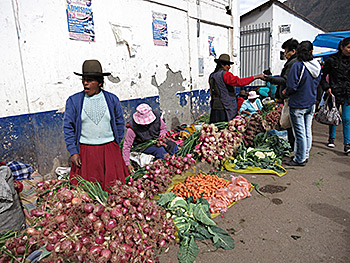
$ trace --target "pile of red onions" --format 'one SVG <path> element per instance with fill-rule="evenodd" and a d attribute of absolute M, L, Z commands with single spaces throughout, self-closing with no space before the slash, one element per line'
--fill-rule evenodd
<path fill-rule="evenodd" d="M 278 124 L 279 123 L 282 110 L 282 106 L 277 106 L 275 110 L 270 112 L 266 114 L 265 118 L 264 122 L 265 120 L 264 126 L 266 130 L 270 130 L 276 128 L 276 127 Z"/>
<path fill-rule="evenodd" d="M 24 231 L 20 237 L 7 240 L 5 247 L 14 255 L 24 256 L 26 244 L 28 248 L 25 255 L 44 246 L 51 254 L 39 262 L 157 262 L 156 254 L 164 247 L 175 240 L 175 227 L 171 219 L 165 218 L 165 211 L 153 201 L 145 199 L 135 187 L 124 185 L 118 182 L 113 186 L 105 204 L 95 201 L 79 187 L 72 189 L 62 187 L 49 196 L 45 195 L 42 199 L 40 208 L 33 210 L 31 214 L 37 218 L 37 223 Z M 2 255 L 0 262 L 10 261 L 10 256 Z"/>
<path fill-rule="evenodd" d="M 221 162 L 234 154 L 238 148 L 242 140 L 242 133 L 238 132 L 235 126 L 240 127 L 241 131 L 245 130 L 243 121 L 239 120 L 229 122 L 228 128 L 218 132 L 218 128 L 213 124 L 204 124 L 201 131 L 201 134 L 198 140 L 200 142 L 195 148 L 198 155 L 202 161 L 206 161 L 214 166 L 218 166 Z"/>
<path fill-rule="evenodd" d="M 142 196 L 152 199 L 156 194 L 163 192 L 168 189 L 171 182 L 171 177 L 177 174 L 180 174 L 185 171 L 191 168 L 192 165 L 196 162 L 193 158 L 192 154 L 188 154 L 184 157 L 178 157 L 174 155 L 165 155 L 164 161 L 159 159 L 152 163 L 153 164 L 145 166 L 147 173 L 143 177 L 133 182 L 131 181 L 128 185 L 136 187 Z"/>

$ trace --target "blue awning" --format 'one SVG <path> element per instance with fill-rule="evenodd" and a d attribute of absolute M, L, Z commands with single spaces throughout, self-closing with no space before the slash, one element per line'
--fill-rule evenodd
<path fill-rule="evenodd" d="M 312 55 L 316 58 L 321 57 L 326 57 L 333 54 L 337 53 L 338 50 L 332 50 L 331 51 L 323 52 L 318 54 L 314 54 Z"/>
<path fill-rule="evenodd" d="M 346 37 L 350 37 L 350 31 L 341 31 L 337 32 L 333 32 L 325 33 L 317 35 L 313 43 L 314 46 L 330 48 L 337 49 L 338 47 L 339 42 L 344 38 Z"/>

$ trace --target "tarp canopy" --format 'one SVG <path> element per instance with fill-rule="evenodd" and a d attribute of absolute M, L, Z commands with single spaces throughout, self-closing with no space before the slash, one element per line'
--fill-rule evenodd
<path fill-rule="evenodd" d="M 313 43 L 314 46 L 330 48 L 337 49 L 340 41 L 341 40 L 346 37 L 350 37 L 350 31 L 340 31 L 338 32 L 333 32 L 325 33 L 317 35 Z"/>
<path fill-rule="evenodd" d="M 329 51 L 321 53 L 316 54 L 312 55 L 316 58 L 321 57 L 327 57 L 333 54 L 337 53 L 337 50 L 332 50 L 330 51 Z"/>

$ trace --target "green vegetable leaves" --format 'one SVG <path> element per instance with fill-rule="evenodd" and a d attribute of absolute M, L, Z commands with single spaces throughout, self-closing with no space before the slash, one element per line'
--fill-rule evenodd
<path fill-rule="evenodd" d="M 180 243 L 180 249 L 178 255 L 179 262 L 184 263 L 193 263 L 196 258 L 198 254 L 199 250 L 197 245 L 195 241 L 193 236 L 187 237 L 187 236 L 183 238 Z"/>
<path fill-rule="evenodd" d="M 169 192 L 165 194 L 159 194 L 160 198 L 157 202 L 158 204 L 159 205 L 165 208 L 169 203 L 173 201 L 176 197 L 175 193 L 171 192 Z"/>
<path fill-rule="evenodd" d="M 213 235 L 213 245 L 217 247 L 220 247 L 226 250 L 231 249 L 232 249 L 235 247 L 233 238 L 225 231 L 222 229 L 216 226 L 210 226 L 208 229 L 209 233 Z"/>

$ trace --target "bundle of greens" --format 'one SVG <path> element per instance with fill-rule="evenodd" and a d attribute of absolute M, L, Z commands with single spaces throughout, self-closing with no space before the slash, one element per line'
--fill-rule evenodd
<path fill-rule="evenodd" d="M 269 134 L 265 132 L 266 133 L 260 133 L 256 135 L 253 141 L 254 143 L 254 147 L 271 149 L 280 159 L 284 156 L 289 156 L 291 148 L 290 143 L 285 140 L 281 138 L 276 135 L 269 135 Z"/>
<path fill-rule="evenodd" d="M 170 192 L 165 194 L 161 194 L 158 204 L 167 210 L 167 216 L 172 218 L 178 230 L 178 235 L 180 239 L 180 249 L 178 255 L 179 263 L 187 262 L 186 263 L 194 262 L 197 256 L 199 250 L 195 240 L 201 240 L 212 239 L 214 246 L 219 248 L 228 249 L 234 249 L 234 240 L 226 231 L 216 226 L 216 223 L 211 218 L 209 208 L 209 204 L 205 198 L 198 198 L 194 204 L 192 196 L 186 201 L 181 197 L 177 197 L 174 193 Z"/>
<path fill-rule="evenodd" d="M 285 170 L 280 166 L 282 162 L 281 158 L 277 156 L 271 148 L 265 147 L 257 148 L 253 148 L 249 147 L 248 149 L 242 144 L 238 151 L 238 155 L 233 161 L 235 170 L 241 169 L 245 169 L 249 166 L 250 167 L 258 167 L 264 169 L 268 169 L 273 170 L 279 173 L 285 172 Z"/>

